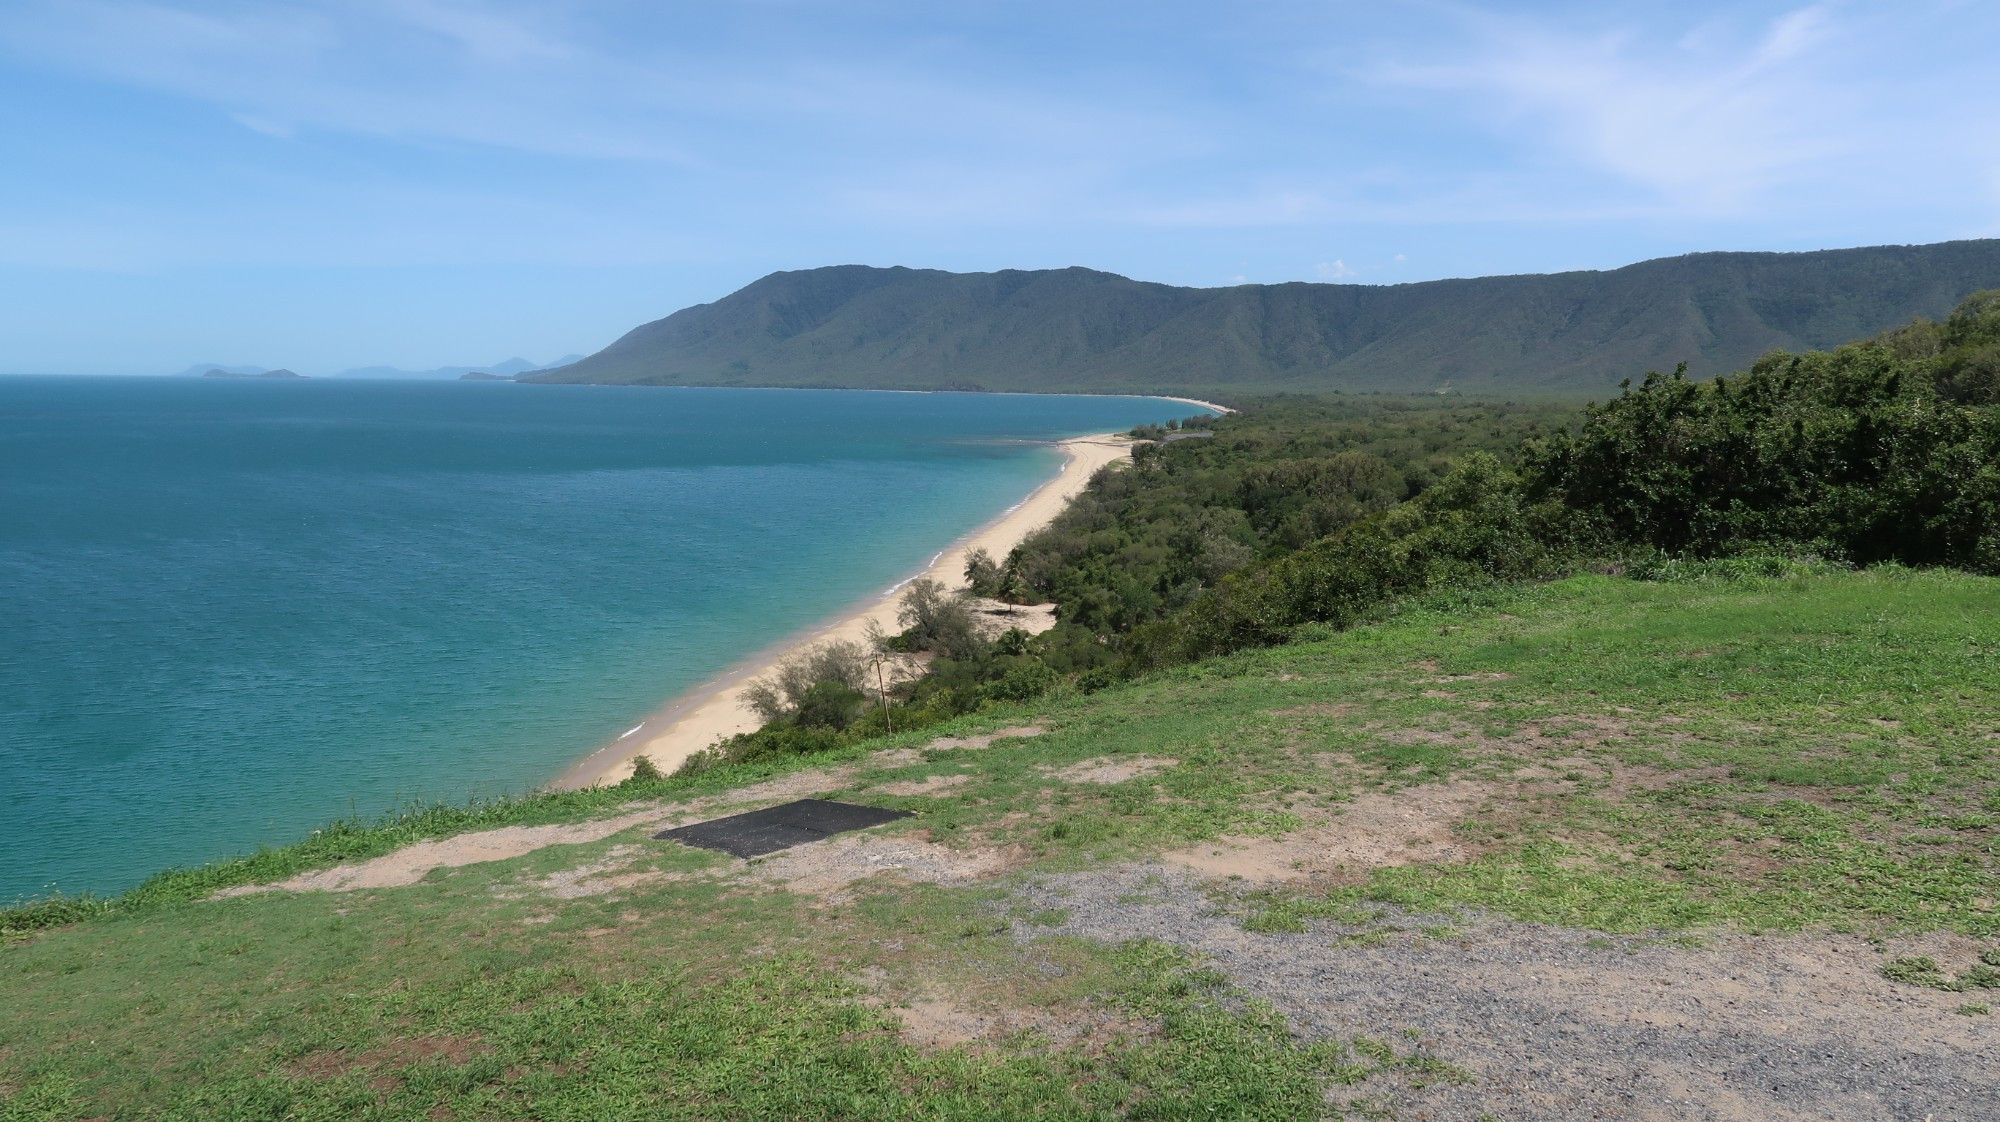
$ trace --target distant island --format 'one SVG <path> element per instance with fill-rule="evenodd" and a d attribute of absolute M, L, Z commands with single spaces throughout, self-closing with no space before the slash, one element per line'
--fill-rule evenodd
<path fill-rule="evenodd" d="M 1617 269 L 1386 285 L 1306 283 L 1190 288 L 1148 283 L 1085 268 L 977 273 L 850 265 L 771 274 L 730 295 L 642 325 L 587 359 L 517 378 L 523 382 L 1070 392 L 1232 392 L 1419 391 L 1581 393 L 1614 389 L 1621 379 L 1687 362 L 1692 376 L 1706 377 L 1745 367 L 1765 352 L 1828 347 L 1922 317 L 1941 317 L 1971 292 L 2000 286 L 2000 239 L 1793 253 L 1704 253 L 1644 262 Z"/>
<path fill-rule="evenodd" d="M 345 379 L 395 380 L 508 380 L 518 375 L 574 363 L 584 356 L 570 353 L 548 364 L 540 364 L 517 356 L 492 364 L 472 366 L 446 366 L 422 370 L 411 370 L 388 366 L 375 366 L 343 370 L 333 377 Z M 467 375 L 482 375 L 476 379 Z"/>
<path fill-rule="evenodd" d="M 446 366 L 422 370 L 413 370 L 384 365 L 344 369 L 331 375 L 332 378 L 351 380 L 512 380 L 516 375 L 564 366 L 581 360 L 585 356 L 572 353 L 547 364 L 539 364 L 517 356 L 488 365 Z M 179 377 L 304 377 L 287 370 L 274 372 L 259 366 L 208 362 L 195 364 L 177 373 Z M 466 375 L 481 375 L 471 379 Z"/>

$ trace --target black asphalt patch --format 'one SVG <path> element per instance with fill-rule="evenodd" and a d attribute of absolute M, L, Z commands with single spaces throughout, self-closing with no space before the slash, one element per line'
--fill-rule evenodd
<path fill-rule="evenodd" d="M 814 799 L 802 799 L 790 803 L 663 831 L 654 837 L 723 852 L 742 858 L 754 857 L 821 840 L 838 833 L 867 828 L 912 815 L 908 812 Z"/>

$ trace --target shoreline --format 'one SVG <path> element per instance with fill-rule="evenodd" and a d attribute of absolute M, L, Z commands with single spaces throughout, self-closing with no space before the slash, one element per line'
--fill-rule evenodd
<path fill-rule="evenodd" d="M 906 576 L 886 591 L 767 648 L 673 699 L 631 729 L 575 763 L 546 787 L 557 791 L 617 783 L 630 775 L 635 758 L 647 755 L 662 772 L 670 773 L 689 757 L 721 738 L 757 728 L 756 716 L 741 704 L 747 683 L 770 672 L 782 659 L 808 646 L 834 639 L 860 641 L 871 620 L 894 633 L 899 592 L 912 580 L 927 576 L 950 588 L 964 588 L 964 556 L 973 549 L 984 548 L 998 560 L 1031 533 L 1051 522 L 1099 469 L 1129 457 L 1136 442 L 1119 434 L 1095 434 L 1054 442 L 1066 457 L 1060 470 L 1008 510 L 940 551 L 924 569 Z M 1210 408 L 1218 408 L 1189 399 L 1173 398 Z"/>
<path fill-rule="evenodd" d="M 1147 396 L 1160 396 L 1161 400 L 1175 401 L 1195 405 L 1214 412 L 1218 415 L 1226 415 L 1237 412 L 1231 408 L 1214 403 L 1186 397 L 1154 395 Z M 1079 395 L 1083 396 L 1097 396 L 1095 395 Z"/>
<path fill-rule="evenodd" d="M 1130 397 L 1179 402 L 1194 405 L 1221 415 L 1233 414 L 1237 410 L 1216 403 L 1184 396 L 1136 391 L 1121 393 L 1095 393 L 1053 390 L 1002 390 L 877 388 L 834 386 L 720 386 L 700 384 L 648 385 L 640 387 L 635 383 L 558 382 L 522 381 L 510 378 L 505 381 L 522 385 L 541 385 L 594 386 L 660 389 L 745 389 L 768 390 L 814 390 L 834 392 L 868 392 L 914 394 L 972 394 L 1073 397 Z"/>

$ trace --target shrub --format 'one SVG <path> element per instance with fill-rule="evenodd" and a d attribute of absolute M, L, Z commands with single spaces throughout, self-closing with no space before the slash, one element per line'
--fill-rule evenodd
<path fill-rule="evenodd" d="M 1920 322 L 1872 340 L 1801 355 L 1773 351 L 1745 372 L 1705 383 L 1655 373 L 1605 406 L 1591 408 L 1576 431 L 1563 431 L 1528 447 L 1523 470 L 1531 499 L 1562 502 L 1599 520 L 1617 540 L 1702 559 L 1773 547 L 1809 550 L 1862 565 L 1891 561 L 2000 572 L 2000 378 L 2000 291 L 1970 297 L 1943 325 Z"/>
<path fill-rule="evenodd" d="M 802 694 L 791 717 L 792 722 L 802 727 L 843 731 L 855 721 L 866 702 L 866 694 L 839 681 L 824 680 L 815 683 Z"/>
<path fill-rule="evenodd" d="M 994 561 L 989 552 L 983 548 L 976 548 L 967 554 L 964 573 L 970 591 L 973 595 L 985 597 L 997 597 L 1003 588 L 1007 575 L 1000 564 Z"/>
<path fill-rule="evenodd" d="M 769 677 L 753 680 L 745 688 L 745 704 L 767 722 L 785 720 L 797 713 L 814 691 L 824 684 L 832 683 L 851 691 L 861 691 L 868 682 L 869 658 L 867 650 L 854 642 L 835 640 L 808 648 L 781 661 Z"/>
<path fill-rule="evenodd" d="M 1564 571 L 1597 542 L 1588 522 L 1556 504 L 1528 505 L 1513 475 L 1491 456 L 1475 452 L 1429 492 L 1400 507 L 1363 520 L 1317 543 L 1227 578 L 1173 619 L 1135 630 L 1126 642 L 1126 653 L 1135 669 L 1162 667 L 1243 648 L 1283 643 L 1304 624 L 1350 627 L 1392 599 L 1440 587 L 1552 576 Z"/>
<path fill-rule="evenodd" d="M 978 657 L 984 650 L 971 610 L 967 606 L 963 595 L 949 591 L 939 582 L 926 578 L 918 578 L 910 582 L 899 605 L 898 619 L 905 629 L 903 636 L 911 650 L 939 652 L 947 657 L 961 659 Z"/>
<path fill-rule="evenodd" d="M 1039 661 L 1031 661 L 1007 671 L 999 680 L 984 687 L 984 692 L 987 697 L 997 700 L 1026 700 L 1039 696 L 1055 686 L 1061 680 L 1055 672 Z"/>

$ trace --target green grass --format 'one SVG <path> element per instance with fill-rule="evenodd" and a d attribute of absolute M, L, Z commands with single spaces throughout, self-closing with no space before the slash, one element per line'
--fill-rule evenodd
<path fill-rule="evenodd" d="M 1108 948 L 1072 942 L 1036 954 L 1062 963 L 1053 981 L 1036 972 L 1003 987 L 1011 1001 L 1050 1010 L 1057 1024 L 1086 1003 L 1111 1008 L 1134 1025 L 1081 1047 L 1049 1048 L 1028 1039 L 1004 1050 L 924 1049 L 901 1042 L 892 1016 L 863 1002 L 855 973 L 863 962 L 930 977 L 989 978 L 1020 967 L 1021 954 L 969 893 L 875 893 L 844 912 L 813 909 L 783 893 L 744 893 L 697 881 L 639 899 L 569 901 L 550 923 L 522 923 L 551 905 L 495 897 L 507 874 L 482 868 L 418 887 L 360 896 L 272 896 L 184 906 L 89 923 L 12 947 L 0 975 L 10 1015 L 0 1033 L 0 1119 L 64 1119 L 100 1115 L 177 1119 L 512 1118 L 1293 1118 L 1311 1115 L 1327 1082 L 1353 1083 L 1419 1058 L 1358 1053 L 1333 1043 L 1300 1045 L 1269 1008 L 1233 1000 L 1223 980 L 1176 949 L 1147 943 Z M 881 953 L 892 934 L 898 943 L 933 943 L 927 952 Z"/>
<path fill-rule="evenodd" d="M 505 824 L 578 820 L 633 801 L 690 798 L 799 768 L 835 768 L 840 796 L 916 812 L 882 831 L 964 847 L 1009 847 L 1032 873 L 1080 868 L 1230 836 L 1275 835 L 1330 818 L 1362 795 L 1413 797 L 1444 781 L 1486 784 L 1456 832 L 1472 859 L 1360 871 L 1321 889 L 1219 889 L 1214 900 L 1252 932 L 1320 931 L 1343 946 L 1395 938 L 1451 939 L 1471 918 L 1394 933 L 1385 904 L 1433 916 L 1479 909 L 1586 930 L 1686 941 L 1724 930 L 1950 931 L 2000 941 L 2000 581 L 1886 569 L 1862 573 L 1689 575 L 1657 583 L 1598 577 L 1435 600 L 1368 627 L 1205 663 L 1087 696 L 1058 696 L 825 758 L 471 808 L 428 808 L 384 824 L 343 823 L 295 847 L 156 879 L 126 897 L 10 913 L 0 964 L 0 1121 L 35 1119 L 1314 1117 L 1330 1088 L 1356 1084 L 1355 1111 L 1374 1110 L 1367 1083 L 1459 1078 L 1419 1052 L 1368 1041 L 1306 1043 L 1202 963 L 1163 945 L 1102 946 L 1053 934 L 1067 912 L 1011 907 L 1006 883 L 947 888 L 875 878 L 823 902 L 717 874 L 725 858 L 648 843 L 641 832 L 433 874 L 415 886 L 341 894 L 264 894 L 208 902 L 215 889 L 386 852 L 409 841 Z M 916 1042 L 898 1032 L 897 1004 L 925 998 L 1005 1011 L 1024 1028 L 961 1046 Z M 641 846 L 629 869 L 660 876 L 604 895 L 551 899 L 538 878 L 607 858 L 620 846 Z M 869 753 L 1031 720 L 1048 735 L 896 757 Z M 1155 768 L 1114 784 L 1066 782 L 1054 773 L 1080 761 L 1144 758 Z M 1981 989 L 1986 973 L 1902 965 L 1915 983 Z M 938 775 L 966 777 L 926 795 L 890 796 L 884 785 Z"/>

